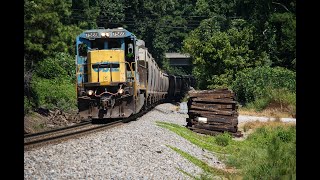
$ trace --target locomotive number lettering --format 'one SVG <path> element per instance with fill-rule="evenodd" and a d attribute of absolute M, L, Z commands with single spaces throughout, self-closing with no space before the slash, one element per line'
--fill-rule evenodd
<path fill-rule="evenodd" d="M 125 32 L 123 31 L 114 31 L 116 32 L 112 32 L 112 36 L 117 37 L 121 36 L 125 36 Z"/>
<path fill-rule="evenodd" d="M 89 32 L 85 34 L 86 38 L 94 38 L 98 37 L 98 32 Z"/>

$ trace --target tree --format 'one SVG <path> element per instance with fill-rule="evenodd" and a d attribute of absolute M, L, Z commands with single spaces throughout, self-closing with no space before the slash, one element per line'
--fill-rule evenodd
<path fill-rule="evenodd" d="M 254 34 L 254 41 L 253 45 L 257 54 L 266 53 L 269 57 L 272 62 L 272 66 L 280 66 L 295 70 L 296 48 L 296 33 L 295 35 L 296 27 L 296 0 L 279 0 L 275 1 L 271 0 L 247 0 L 243 1 L 237 1 L 236 12 L 237 16 L 240 16 L 254 26 L 253 32 Z"/>
<path fill-rule="evenodd" d="M 122 22 L 123 21 L 125 17 L 125 13 L 124 11 L 125 7 L 124 0 L 110 1 L 112 0 L 100 0 L 99 3 L 100 12 L 98 17 L 99 19 L 97 23 L 99 27 L 118 27 L 121 21 Z"/>
<path fill-rule="evenodd" d="M 253 51 L 250 46 L 253 40 L 252 26 L 248 25 L 243 19 L 232 20 L 231 22 L 230 29 L 224 32 L 219 31 L 221 30 L 218 22 L 211 19 L 201 23 L 200 27 L 190 33 L 190 35 L 184 42 L 184 51 L 190 53 L 193 58 L 194 69 L 193 73 L 198 80 L 198 84 L 200 89 L 213 88 L 221 86 L 227 87 L 230 86 L 235 77 L 236 72 L 247 67 L 253 67 L 265 64 L 266 60 L 263 56 L 255 57 Z"/>
<path fill-rule="evenodd" d="M 66 52 L 74 55 L 74 48 L 73 43 L 76 36 L 80 31 L 80 30 L 77 26 L 68 24 L 69 20 L 68 18 L 71 14 L 70 8 L 72 3 L 62 0 L 36 0 L 32 1 L 28 0 L 25 0 L 24 9 L 25 7 L 24 24 L 25 22 L 24 31 L 24 45 L 26 64 L 27 69 L 31 68 L 33 64 L 53 54 L 53 52 Z"/>

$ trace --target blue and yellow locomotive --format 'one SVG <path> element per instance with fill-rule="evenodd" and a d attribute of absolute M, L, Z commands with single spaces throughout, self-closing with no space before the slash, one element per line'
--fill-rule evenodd
<path fill-rule="evenodd" d="M 77 91 L 78 107 L 80 116 L 84 118 L 125 118 L 137 113 L 142 109 L 167 98 L 169 85 L 169 80 L 168 75 L 162 72 L 146 47 L 144 41 L 137 39 L 135 35 L 122 28 L 116 28 L 112 29 L 95 29 L 85 31 L 78 36 L 76 40 Z"/>

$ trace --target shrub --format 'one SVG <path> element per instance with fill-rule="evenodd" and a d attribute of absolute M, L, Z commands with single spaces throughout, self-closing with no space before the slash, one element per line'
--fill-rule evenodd
<path fill-rule="evenodd" d="M 48 79 L 43 78 L 39 77 L 34 77 L 32 81 L 32 84 L 33 88 L 37 94 L 39 101 L 39 106 L 44 107 L 50 109 L 58 108 L 66 111 L 71 110 L 76 108 L 76 94 L 75 85 L 68 80 L 60 78 Z"/>
<path fill-rule="evenodd" d="M 239 72 L 236 74 L 236 78 L 232 85 L 232 89 L 237 95 L 237 100 L 242 103 L 248 103 L 260 98 L 265 98 L 269 94 L 271 90 L 276 89 L 283 89 L 279 91 L 286 91 L 292 93 L 296 93 L 296 76 L 295 72 L 289 70 L 281 67 L 277 67 L 273 68 L 269 67 L 259 67 L 255 68 L 249 68 Z M 275 91 L 274 98 L 278 94 Z"/>
<path fill-rule="evenodd" d="M 249 135 L 246 141 L 242 143 L 242 146 L 239 146 L 239 152 L 233 153 L 228 157 L 228 163 L 237 167 L 243 170 L 242 174 L 244 175 L 243 179 L 296 179 L 296 126 L 278 126 L 274 127 L 270 126 L 265 126 L 257 129 L 254 133 Z"/>
<path fill-rule="evenodd" d="M 32 109 L 32 104 L 31 100 L 26 97 L 28 96 L 24 96 L 24 115 L 28 114 Z"/>
<path fill-rule="evenodd" d="M 269 105 L 270 101 L 270 99 L 268 98 L 260 98 L 258 99 L 257 99 L 254 101 L 247 104 L 246 103 L 246 108 L 250 109 L 254 109 L 258 111 L 262 111 L 264 109 Z"/>
<path fill-rule="evenodd" d="M 270 93 L 268 93 L 270 101 L 272 102 L 280 105 L 281 109 L 286 107 L 291 106 L 295 107 L 296 105 L 296 94 L 295 92 L 291 92 L 286 89 L 280 88 L 278 89 L 274 89 L 267 91 Z M 295 108 L 294 109 L 295 111 Z"/>
<path fill-rule="evenodd" d="M 225 133 L 217 135 L 216 137 L 215 135 L 215 142 L 220 146 L 227 146 L 231 140 L 232 138 L 232 136 L 228 133 L 225 132 Z"/>
<path fill-rule="evenodd" d="M 296 93 L 294 92 L 290 92 L 289 90 L 281 88 L 282 89 L 271 89 L 270 87 L 266 87 L 266 92 L 263 97 L 258 97 L 252 102 L 247 103 L 245 107 L 246 108 L 250 109 L 254 109 L 258 111 L 261 111 L 267 108 L 276 108 L 281 111 L 284 112 L 288 112 L 289 114 L 294 116 L 296 113 Z"/>
<path fill-rule="evenodd" d="M 52 56 L 54 57 L 49 57 L 38 63 L 35 69 L 36 74 L 40 77 L 48 79 L 60 78 L 71 79 L 71 80 L 75 79 L 75 65 L 74 58 L 68 54 L 66 53 L 57 53 Z"/>
<path fill-rule="evenodd" d="M 290 129 L 286 129 L 278 128 L 273 134 L 270 141 L 269 145 L 267 147 L 267 155 L 263 160 L 256 164 L 251 166 L 245 174 L 245 179 L 252 179 L 250 178 L 257 179 L 296 179 L 296 151 L 295 136 L 295 132 Z"/>
<path fill-rule="evenodd" d="M 35 91 L 31 86 L 32 78 L 33 75 L 31 71 L 25 71 L 24 74 L 24 115 L 28 114 L 31 110 L 32 108 L 37 106 L 38 104 L 38 99 L 37 95 Z"/>

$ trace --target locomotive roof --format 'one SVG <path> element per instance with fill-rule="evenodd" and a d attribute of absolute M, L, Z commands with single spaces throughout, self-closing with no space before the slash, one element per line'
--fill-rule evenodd
<path fill-rule="evenodd" d="M 108 33 L 108 38 L 120 38 L 127 37 L 136 38 L 136 36 L 132 33 L 125 29 L 121 27 L 117 27 L 119 28 L 105 29 L 104 28 L 94 29 L 86 30 L 79 35 L 79 37 L 88 39 L 95 38 L 102 38 L 102 35 L 100 34 L 106 33 L 104 34 Z"/>

